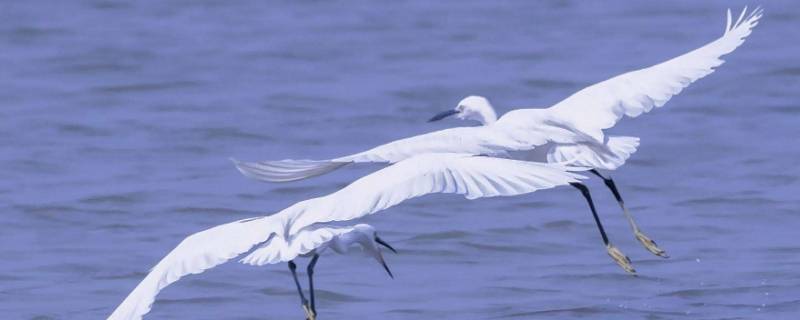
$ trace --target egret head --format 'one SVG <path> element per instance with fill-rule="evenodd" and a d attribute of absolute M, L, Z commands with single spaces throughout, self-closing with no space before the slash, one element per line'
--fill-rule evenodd
<path fill-rule="evenodd" d="M 429 122 L 437 121 L 450 116 L 454 116 L 459 119 L 464 120 L 474 120 L 479 122 L 483 125 L 491 124 L 497 120 L 497 117 L 494 108 L 486 98 L 481 96 L 468 96 L 460 101 L 454 109 L 448 110 L 440 113 L 429 119 Z"/>
<path fill-rule="evenodd" d="M 365 224 L 360 224 L 355 226 L 355 229 L 359 235 L 358 239 L 356 241 L 363 247 L 366 252 L 380 263 L 389 275 L 389 276 L 393 278 L 393 274 L 386 263 L 381 251 L 380 245 L 395 253 L 398 253 L 394 248 L 378 236 L 376 230 L 372 226 Z"/>

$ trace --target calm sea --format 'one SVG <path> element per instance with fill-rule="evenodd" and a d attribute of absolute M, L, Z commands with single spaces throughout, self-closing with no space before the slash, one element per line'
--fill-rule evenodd
<path fill-rule="evenodd" d="M 519 107 L 549 106 L 586 85 L 687 52 L 723 34 L 726 7 L 763 4 L 767 13 L 748 41 L 714 74 L 694 84 L 665 107 L 643 117 L 622 121 L 611 133 L 642 137 L 640 152 L 612 176 L 643 229 L 673 256 L 666 260 L 651 255 L 637 244 L 612 196 L 597 179 L 589 183 L 612 241 L 630 256 L 640 276 L 627 276 L 608 258 L 581 194 L 568 187 L 518 197 L 469 201 L 454 195 L 434 195 L 410 201 L 368 219 L 401 254 L 386 256 L 397 278 L 391 281 L 377 263 L 358 254 L 323 256 L 316 268 L 320 319 L 792 319 L 800 315 L 800 146 L 800 59 L 800 2 L 688 1 L 674 2 L 474 1 L 442 2 L 414 1 L 349 2 L 329 1 L 2 1 L 0 12 L 0 319 L 101 319 L 107 316 L 158 260 L 190 233 L 240 218 L 273 213 L 297 201 L 330 193 L 381 166 L 351 167 L 313 180 L 287 184 L 265 184 L 242 178 L 227 159 L 327 158 L 356 152 L 398 138 L 464 124 L 451 120 L 429 125 L 425 120 L 471 93 L 489 97 L 501 113 Z M 163 291 L 148 319 L 302 319 L 303 315 L 285 264 L 258 268 L 231 263 L 183 280 Z"/>

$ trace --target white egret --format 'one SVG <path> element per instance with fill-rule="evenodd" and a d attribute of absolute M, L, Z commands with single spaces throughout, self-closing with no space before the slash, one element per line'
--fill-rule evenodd
<path fill-rule="evenodd" d="M 301 255 L 313 254 L 315 249 L 327 247 L 337 250 L 336 236 L 344 243 L 355 241 L 373 253 L 376 259 L 383 262 L 371 241 L 381 242 L 375 237 L 359 237 L 364 229 L 353 228 L 357 233 L 347 233 L 347 229 L 338 229 L 325 225 L 330 222 L 352 220 L 386 209 L 405 200 L 433 193 L 450 193 L 461 194 L 470 199 L 499 196 L 511 196 L 578 182 L 583 176 L 567 171 L 576 169 L 557 164 L 548 164 L 461 154 L 423 154 L 397 163 L 368 175 L 329 195 L 299 202 L 273 215 L 246 219 L 218 226 L 189 236 L 160 261 L 108 319 L 139 319 L 147 312 L 159 291 L 185 275 L 198 273 L 245 254 L 241 262 L 258 265 L 290 261 Z M 305 303 L 305 298 L 301 298 L 313 317 L 314 307 Z"/>
<path fill-rule="evenodd" d="M 627 210 L 613 180 L 601 174 L 598 169 L 613 170 L 622 165 L 638 147 L 639 139 L 635 137 L 605 136 L 603 130 L 613 127 L 623 116 L 636 117 L 662 105 L 693 82 L 711 73 L 724 62 L 720 57 L 729 53 L 741 45 L 761 18 L 763 11 L 759 8 L 748 14 L 746 6 L 736 21 L 732 22 L 730 9 L 727 13 L 727 23 L 724 34 L 719 38 L 693 51 L 653 66 L 623 74 L 585 88 L 549 108 L 512 110 L 498 119 L 488 99 L 477 96 L 466 97 L 455 108 L 436 115 L 431 122 L 450 116 L 480 122 L 483 126 L 451 128 L 394 141 L 363 152 L 327 160 L 291 160 L 248 162 L 234 161 L 239 170 L 247 176 L 259 180 L 274 182 L 285 182 L 303 179 L 327 173 L 348 164 L 370 162 L 393 163 L 421 153 L 440 152 L 456 152 L 533 161 L 552 162 L 572 161 L 574 165 L 592 168 L 590 172 L 602 178 L 620 205 L 637 238 L 649 252 L 664 257 L 668 256 L 651 239 L 643 234 Z M 579 188 L 592 206 L 588 189 Z"/>
<path fill-rule="evenodd" d="M 374 228 L 366 223 L 347 227 L 323 226 L 316 226 L 303 229 L 289 240 L 279 237 L 270 237 L 249 255 L 242 259 L 243 263 L 257 266 L 287 262 L 300 297 L 303 309 L 309 319 L 315 319 L 316 310 L 313 279 L 314 268 L 321 254 L 330 249 L 341 254 L 346 253 L 351 246 L 356 245 L 382 265 L 390 277 L 394 278 L 378 246 L 381 245 L 396 253 L 396 250 L 378 236 Z M 237 255 L 233 246 L 244 245 L 256 234 L 248 224 L 246 219 L 216 227 L 197 233 L 189 237 L 159 262 L 141 282 L 117 308 L 108 319 L 139 319 L 149 311 L 150 307 L 159 291 L 185 274 L 198 273 L 231 258 L 230 254 Z M 311 257 L 307 269 L 310 301 L 306 299 L 296 273 L 296 265 L 294 261 L 298 257 Z M 240 238 L 236 238 L 239 231 L 244 231 Z M 230 240 L 243 243 L 224 243 Z"/>

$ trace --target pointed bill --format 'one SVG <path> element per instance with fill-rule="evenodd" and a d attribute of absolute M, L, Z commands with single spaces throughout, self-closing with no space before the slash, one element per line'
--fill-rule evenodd
<path fill-rule="evenodd" d="M 375 237 L 375 242 L 385 247 L 390 250 L 394 253 L 397 254 L 397 251 L 390 245 L 382 239 L 376 236 Z"/>
<path fill-rule="evenodd" d="M 380 255 L 379 261 L 382 265 L 385 270 L 392 279 L 394 279 L 394 277 L 391 271 L 385 261 L 382 255 Z"/>
<path fill-rule="evenodd" d="M 444 111 L 437 114 L 428 120 L 428 122 L 432 122 L 441 120 L 447 117 L 454 115 L 458 113 L 459 112 L 453 109 L 452 109 L 450 110 Z"/>

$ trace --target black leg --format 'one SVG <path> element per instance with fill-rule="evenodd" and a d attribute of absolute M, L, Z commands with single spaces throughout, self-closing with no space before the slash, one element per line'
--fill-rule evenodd
<path fill-rule="evenodd" d="M 291 272 L 298 291 L 298 293 L 301 299 L 301 304 L 305 306 L 305 305 L 309 304 L 305 297 L 303 293 L 302 289 L 297 276 L 296 271 L 297 266 L 296 265 L 293 261 L 289 261 L 288 264 L 289 268 Z"/>
<path fill-rule="evenodd" d="M 635 271 L 631 264 L 630 259 L 626 256 L 617 248 L 611 244 L 607 235 L 603 227 L 594 205 L 588 188 L 584 184 L 578 183 L 571 183 L 570 185 L 574 187 L 580 191 L 588 203 L 599 231 L 608 253 L 617 264 L 621 266 L 626 272 L 635 274 Z"/>
<path fill-rule="evenodd" d="M 665 251 L 657 246 L 656 242 L 645 235 L 638 226 L 634 219 L 627 209 L 621 196 L 613 180 L 609 177 L 604 176 L 596 170 L 593 169 L 589 171 L 603 180 L 605 185 L 610 189 L 622 210 L 634 233 L 636 238 L 647 250 L 656 255 L 665 258 L 669 258 Z"/>
<path fill-rule="evenodd" d="M 609 177 L 606 177 L 601 174 L 597 171 L 597 170 L 593 169 L 589 171 L 594 174 L 603 180 L 605 184 L 612 192 L 618 202 L 622 203 L 624 201 L 623 200 L 615 185 L 614 181 Z"/>
<path fill-rule="evenodd" d="M 584 184 L 578 183 L 571 183 L 571 185 L 579 190 L 587 201 L 597 226 L 602 237 L 602 239 L 605 245 L 609 245 L 609 240 L 600 220 L 592 200 L 591 195 L 588 189 Z"/>
<path fill-rule="evenodd" d="M 318 254 L 314 254 L 307 268 L 307 272 L 309 280 L 310 300 L 310 307 L 315 316 L 317 313 L 315 306 L 315 297 L 313 279 L 314 268 L 318 260 L 319 256 Z"/>

